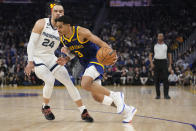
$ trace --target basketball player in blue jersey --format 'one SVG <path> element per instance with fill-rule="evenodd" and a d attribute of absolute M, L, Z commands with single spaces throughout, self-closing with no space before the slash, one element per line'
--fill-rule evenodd
<path fill-rule="evenodd" d="M 90 91 L 94 99 L 99 102 L 106 105 L 111 105 L 114 101 L 114 103 L 117 108 L 117 113 L 121 114 L 122 113 L 123 113 L 125 118 L 123 121 L 124 123 L 128 123 L 132 121 L 133 117 L 137 111 L 136 107 L 131 106 L 127 106 L 124 102 L 124 94 L 121 92 L 114 92 L 110 91 L 102 86 L 101 85 L 101 79 L 104 72 L 104 66 L 98 62 L 96 58 L 96 54 L 99 48 L 102 47 L 106 47 L 110 48 L 109 45 L 93 34 L 87 29 L 82 27 L 76 26 L 71 26 L 72 22 L 70 17 L 66 16 L 62 16 L 57 19 L 56 18 L 56 23 L 58 31 L 61 37 L 61 43 L 65 46 L 60 50 L 69 56 L 64 58 L 60 58 L 56 61 L 61 65 L 62 65 L 66 64 L 69 60 L 74 58 L 74 55 L 78 57 L 81 64 L 85 69 L 84 73 L 82 77 L 81 85 L 85 90 Z"/>
<path fill-rule="evenodd" d="M 67 87 L 68 92 L 73 100 L 76 104 L 81 114 L 82 119 L 88 122 L 93 122 L 93 118 L 89 115 L 87 110 L 86 108 L 82 103 L 82 101 L 79 93 L 77 89 L 73 84 L 70 78 L 67 70 L 65 67 L 61 66 L 56 63 L 57 59 L 57 58 L 54 54 L 55 51 L 58 47 L 60 43 L 59 35 L 57 30 L 56 28 L 56 24 L 55 19 L 60 17 L 60 16 L 64 15 L 64 10 L 62 5 L 58 4 L 54 6 L 51 14 L 51 18 L 47 18 L 41 19 L 37 21 L 33 28 L 27 48 L 28 59 L 28 63 L 25 69 L 26 76 L 27 74 L 29 77 L 33 68 L 35 71 L 36 76 L 43 80 L 45 85 L 44 84 L 43 93 L 43 99 L 42 112 L 47 120 L 54 120 L 55 118 L 54 114 L 51 111 L 49 104 L 53 89 L 55 80 L 56 79 L 62 83 L 63 85 Z"/>

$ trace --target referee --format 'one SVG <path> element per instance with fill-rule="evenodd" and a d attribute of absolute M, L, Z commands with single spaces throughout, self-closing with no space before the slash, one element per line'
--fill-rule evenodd
<path fill-rule="evenodd" d="M 158 35 L 158 39 L 157 43 L 153 45 L 150 52 L 149 57 L 151 68 L 151 70 L 154 69 L 154 79 L 156 90 L 156 98 L 154 99 L 160 99 L 160 82 L 163 82 L 164 86 L 164 98 L 166 99 L 170 99 L 169 92 L 168 72 L 168 70 L 171 71 L 172 65 L 171 67 L 172 61 L 172 59 L 171 50 L 168 44 L 164 43 L 164 37 L 163 33 L 159 33 Z M 154 54 L 154 62 L 152 59 Z M 169 63 L 168 64 L 167 57 L 169 61 Z M 168 67 L 169 64 L 169 69 Z"/>

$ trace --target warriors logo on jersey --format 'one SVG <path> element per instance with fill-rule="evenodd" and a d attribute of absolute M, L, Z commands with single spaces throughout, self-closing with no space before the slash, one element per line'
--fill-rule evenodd
<path fill-rule="evenodd" d="M 98 62 L 96 58 L 96 54 L 99 48 L 96 44 L 93 43 L 88 40 L 87 40 L 83 42 L 79 40 L 78 32 L 79 26 L 73 26 L 73 33 L 71 37 L 69 39 L 67 38 L 63 35 L 61 38 L 61 42 L 64 46 L 68 47 L 70 51 L 78 57 L 81 64 L 82 66 L 83 64 L 84 68 L 87 68 L 92 65 L 96 65 L 95 66 L 97 70 L 100 74 L 103 74 L 104 68 L 104 66 Z"/>

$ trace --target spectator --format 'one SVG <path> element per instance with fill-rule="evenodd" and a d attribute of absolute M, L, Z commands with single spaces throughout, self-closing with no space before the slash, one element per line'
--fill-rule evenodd
<path fill-rule="evenodd" d="M 195 87 L 196 83 L 196 72 L 194 72 L 193 79 L 193 83 L 192 83 Z"/>
<path fill-rule="evenodd" d="M 129 71 L 127 73 L 127 84 L 132 84 L 133 83 L 134 73 L 133 68 L 131 67 L 129 67 Z"/>
<path fill-rule="evenodd" d="M 191 81 L 193 77 L 193 74 L 191 70 L 189 69 L 191 68 L 186 68 L 188 69 L 184 72 L 184 76 L 183 85 L 186 86 L 191 84 Z"/>
<path fill-rule="evenodd" d="M 0 69 L 0 78 L 1 86 L 2 88 L 5 83 L 5 78 L 4 80 L 5 74 L 3 70 L 4 69 Z"/>
<path fill-rule="evenodd" d="M 120 78 L 122 82 L 123 85 L 127 84 L 126 83 L 127 78 L 127 74 L 128 70 L 127 71 L 126 67 L 123 67 L 121 71 L 121 78 Z"/>
<path fill-rule="evenodd" d="M 116 87 L 116 85 L 119 86 L 120 86 L 121 82 L 120 80 L 121 76 L 121 70 L 120 72 L 119 67 L 116 67 L 116 71 L 114 72 L 112 76 L 113 80 L 113 83 Z"/>
<path fill-rule="evenodd" d="M 140 74 L 140 80 L 142 85 L 145 85 L 148 79 L 148 73 L 145 66 L 142 67 L 142 72 Z"/>
<path fill-rule="evenodd" d="M 113 76 L 112 68 L 108 68 L 108 71 L 106 72 L 107 74 L 107 84 L 109 85 L 113 85 L 113 80 L 112 76 Z"/>
<path fill-rule="evenodd" d="M 108 81 L 109 83 L 108 78 L 108 77 L 106 72 L 105 71 L 103 75 L 102 84 L 103 86 L 108 85 L 109 85 Z"/>
<path fill-rule="evenodd" d="M 147 85 L 154 85 L 154 72 L 153 71 L 149 71 L 148 74 L 148 78 Z"/>
<path fill-rule="evenodd" d="M 176 85 L 178 81 L 178 77 L 177 76 L 174 72 L 174 70 L 172 70 L 171 73 L 168 78 L 169 82 L 169 83 L 171 86 L 175 86 Z"/>
<path fill-rule="evenodd" d="M 135 73 L 133 81 L 133 85 L 140 85 L 141 84 L 140 79 L 140 77 L 139 68 L 135 68 Z"/>

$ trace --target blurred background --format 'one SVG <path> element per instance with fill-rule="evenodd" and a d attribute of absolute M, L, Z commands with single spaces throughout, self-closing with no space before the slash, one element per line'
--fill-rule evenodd
<path fill-rule="evenodd" d="M 71 16 L 75 25 L 79 25 L 90 29 L 95 34 L 108 43 L 111 47 L 117 51 L 119 59 L 114 66 L 106 66 L 103 81 L 102 79 L 103 85 L 153 85 L 153 72 L 150 68 L 148 56 L 152 44 L 156 42 L 157 38 L 157 33 L 162 32 L 165 36 L 165 42 L 170 44 L 172 46 L 173 68 L 171 74 L 176 76 L 175 80 L 168 77 L 171 85 L 180 85 L 184 86 L 191 85 L 196 85 L 196 14 L 196 1 L 192 0 L 110 0 L 63 0 L 59 1 L 35 0 L 0 0 L 0 83 L 1 87 L 10 87 L 34 85 L 41 85 L 44 83 L 36 77 L 34 72 L 30 78 L 26 77 L 24 73 L 24 67 L 26 66 L 27 58 L 26 49 L 31 32 L 36 20 L 46 17 L 50 17 L 50 6 L 55 2 L 60 2 L 64 5 L 65 15 Z M 66 66 L 74 83 L 79 84 L 81 73 L 81 68 L 76 58 Z M 59 50 L 56 50 L 56 56 L 60 54 Z M 61 85 L 57 80 L 54 84 Z"/>

